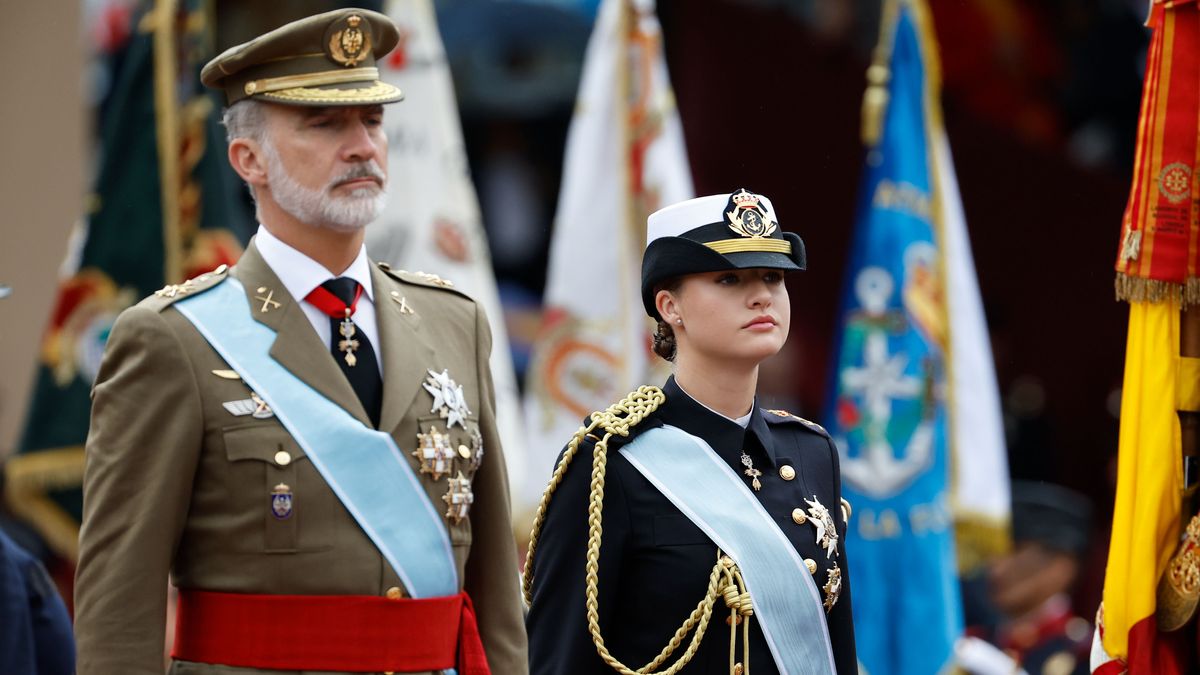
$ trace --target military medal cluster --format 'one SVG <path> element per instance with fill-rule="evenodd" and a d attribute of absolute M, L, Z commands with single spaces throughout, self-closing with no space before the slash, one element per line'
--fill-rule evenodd
<path fill-rule="evenodd" d="M 480 465 L 484 452 L 482 438 L 478 430 L 471 430 L 470 447 L 462 443 L 455 448 L 449 432 L 456 424 L 465 431 L 465 421 L 470 412 L 461 386 L 456 383 L 444 369 L 440 374 L 430 369 L 423 387 L 433 398 L 431 412 L 436 412 L 445 422 L 446 428 L 444 433 L 435 426 L 431 426 L 427 433 L 417 433 L 417 449 L 412 453 L 420 462 L 419 472 L 427 475 L 435 482 L 447 476 L 448 488 L 443 500 L 447 505 L 446 518 L 457 525 L 467 516 L 474 498 L 469 477 L 464 474 L 464 470 L 472 474 Z"/>

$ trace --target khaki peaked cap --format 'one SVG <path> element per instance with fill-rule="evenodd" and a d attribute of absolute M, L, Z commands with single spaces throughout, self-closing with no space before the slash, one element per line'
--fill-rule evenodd
<path fill-rule="evenodd" d="M 380 80 L 376 63 L 395 47 L 399 40 L 399 31 L 390 18 L 374 11 L 359 9 L 340 9 L 294 21 L 247 42 L 230 48 L 206 64 L 200 75 L 205 86 L 225 91 L 227 106 L 246 98 L 298 106 L 336 106 L 392 103 L 404 97 L 399 89 Z"/>

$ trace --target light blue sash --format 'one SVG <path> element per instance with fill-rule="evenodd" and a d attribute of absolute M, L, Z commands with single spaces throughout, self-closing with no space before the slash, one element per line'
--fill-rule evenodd
<path fill-rule="evenodd" d="M 432 506 L 418 477 L 389 434 L 369 428 L 275 361 L 269 354 L 276 335 L 270 328 L 254 320 L 241 283 L 232 277 L 205 292 L 179 301 L 173 305 L 189 320 L 221 356 L 269 406 L 399 576 L 412 598 L 452 595 L 459 592 L 455 560 L 441 514 Z"/>
<path fill-rule="evenodd" d="M 670 425 L 645 431 L 619 452 L 724 552 L 737 562 L 752 600 L 755 619 L 759 622 L 778 669 L 784 675 L 832 675 L 836 673 L 822 600 L 803 560 L 746 485 L 705 441 Z"/>

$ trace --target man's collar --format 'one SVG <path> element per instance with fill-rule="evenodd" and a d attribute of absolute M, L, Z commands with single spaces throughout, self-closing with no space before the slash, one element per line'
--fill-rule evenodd
<path fill-rule="evenodd" d="M 771 469 L 776 467 L 776 460 L 770 431 L 757 405 L 752 406 L 748 428 L 744 429 L 733 420 L 706 407 L 686 393 L 671 376 L 663 386 L 666 404 L 659 409 L 659 417 L 663 422 L 703 438 L 718 451 L 739 453 L 748 440 L 746 435 L 753 434 L 764 451 Z"/>
<path fill-rule="evenodd" d="M 291 295 L 299 301 L 303 300 L 314 288 L 335 277 L 328 269 L 305 254 L 284 242 L 274 235 L 265 227 L 260 224 L 255 237 L 256 244 L 263 259 L 275 273 Z M 362 246 L 355 260 L 340 276 L 354 279 L 363 287 L 364 293 L 370 301 L 374 301 L 373 286 L 365 246 Z"/>

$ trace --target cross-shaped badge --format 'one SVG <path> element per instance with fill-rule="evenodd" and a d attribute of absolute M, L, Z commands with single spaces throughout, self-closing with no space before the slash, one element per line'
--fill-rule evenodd
<path fill-rule="evenodd" d="M 256 295 L 254 299 L 263 302 L 260 312 L 265 313 L 272 309 L 277 309 L 282 305 L 277 301 L 273 300 L 273 290 L 266 287 L 260 287 L 256 290 L 258 294 L 266 293 L 266 296 Z"/>
<path fill-rule="evenodd" d="M 417 433 L 417 439 L 418 447 L 411 454 L 421 462 L 419 472 L 430 475 L 432 480 L 436 481 L 451 471 L 451 464 L 455 453 L 451 446 L 450 437 L 439 432 L 436 427 L 432 427 L 427 434 Z"/>
<path fill-rule="evenodd" d="M 449 489 L 442 499 L 449 505 L 445 516 L 455 524 L 460 523 L 467 515 L 474 499 L 470 481 L 459 470 L 457 476 L 449 479 Z"/>

